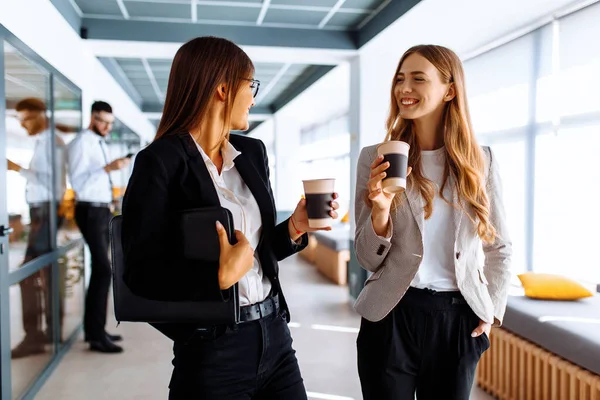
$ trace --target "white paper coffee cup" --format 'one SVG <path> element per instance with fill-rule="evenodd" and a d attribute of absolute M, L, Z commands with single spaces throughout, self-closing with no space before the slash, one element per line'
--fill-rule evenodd
<path fill-rule="evenodd" d="M 333 200 L 333 196 L 335 184 L 335 179 L 331 178 L 325 179 L 303 180 L 309 228 L 325 228 L 331 226 L 333 220 L 329 213 L 331 210 L 330 202 Z"/>
<path fill-rule="evenodd" d="M 388 193 L 396 193 L 403 192 L 406 188 L 406 184 L 408 164 L 408 158 L 410 146 L 408 143 L 401 141 L 388 141 L 377 146 L 377 153 L 384 156 L 382 163 L 389 162 L 390 166 L 386 171 L 386 177 L 382 182 L 382 190 Z"/>

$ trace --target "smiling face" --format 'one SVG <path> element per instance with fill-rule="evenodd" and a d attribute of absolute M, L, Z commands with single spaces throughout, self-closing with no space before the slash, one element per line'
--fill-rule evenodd
<path fill-rule="evenodd" d="M 231 114 L 230 129 L 244 131 L 249 129 L 249 115 L 250 109 L 255 105 L 254 96 L 256 92 L 256 85 L 250 77 L 246 79 L 244 79 L 237 93 L 232 107 Z"/>
<path fill-rule="evenodd" d="M 417 53 L 413 53 L 404 60 L 396 77 L 396 82 L 394 88 L 394 96 L 399 108 L 400 116 L 405 119 L 415 120 L 427 117 L 441 117 L 444 106 L 446 102 L 451 100 L 454 96 L 452 84 L 443 81 L 440 73 L 434 65 L 424 57 Z"/>

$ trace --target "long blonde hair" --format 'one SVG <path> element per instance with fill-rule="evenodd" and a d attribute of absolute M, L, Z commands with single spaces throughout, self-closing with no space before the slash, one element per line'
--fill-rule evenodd
<path fill-rule="evenodd" d="M 436 67 L 445 83 L 452 83 L 455 88 L 455 97 L 446 103 L 443 115 L 443 127 L 446 158 L 440 196 L 454 207 L 464 209 L 470 206 L 475 213 L 476 222 L 469 213 L 465 213 L 477 227 L 478 236 L 484 241 L 490 243 L 496 239 L 496 231 L 490 220 L 489 200 L 485 188 L 485 162 L 483 153 L 475 138 L 472 127 L 466 96 L 464 73 L 461 61 L 453 51 L 445 47 L 434 45 L 418 45 L 407 50 L 400 60 L 392 81 L 390 111 L 386 124 L 387 130 L 386 140 L 399 140 L 407 142 L 410 146 L 408 165 L 413 168 L 408 180 L 409 188 L 416 187 L 425 201 L 424 211 L 426 219 L 430 218 L 433 210 L 433 201 L 435 194 L 435 185 L 423 175 L 421 164 L 421 150 L 413 126 L 413 121 L 401 118 L 397 101 L 394 91 L 397 76 L 405 59 L 415 53 L 424 57 Z M 458 194 L 459 204 L 452 204 L 442 195 L 450 177 L 454 184 L 452 188 Z M 402 196 L 395 196 L 391 209 L 400 207 Z"/>

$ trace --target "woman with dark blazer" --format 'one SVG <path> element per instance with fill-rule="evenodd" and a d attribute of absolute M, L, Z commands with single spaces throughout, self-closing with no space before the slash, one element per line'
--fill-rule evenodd
<path fill-rule="evenodd" d="M 229 135 L 230 130 L 248 130 L 248 114 L 258 90 L 259 82 L 253 78 L 254 66 L 246 54 L 232 42 L 217 37 L 201 37 L 184 44 L 175 56 L 170 75 L 163 114 L 154 142 L 137 155 L 133 172 L 123 201 L 123 246 L 125 258 L 125 282 L 133 293 L 150 299 L 176 301 L 224 300 L 224 291 L 238 282 L 241 322 L 233 326 L 199 326 L 195 324 L 159 324 L 153 325 L 174 341 L 174 370 L 171 378 L 169 399 L 307 399 L 287 323 L 291 319 L 278 276 L 278 262 L 303 249 L 307 243 L 308 220 L 305 201 L 301 200 L 290 218 L 276 226 L 276 211 L 269 179 L 268 161 L 265 146 L 261 141 L 238 135 Z M 218 263 L 204 263 L 184 258 L 178 227 L 178 215 L 182 210 L 222 206 L 232 211 L 237 243 L 231 246 L 221 225 L 216 223 L 215 228 L 220 238 L 220 258 Z M 330 215 L 336 219 L 338 205 L 333 194 Z"/>

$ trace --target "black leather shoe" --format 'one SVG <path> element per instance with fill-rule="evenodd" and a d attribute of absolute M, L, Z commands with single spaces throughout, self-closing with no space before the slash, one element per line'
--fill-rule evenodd
<path fill-rule="evenodd" d="M 40 354 L 45 352 L 44 341 L 42 340 L 34 340 L 26 338 L 11 351 L 11 358 L 15 359 L 22 358 L 33 355 Z"/>
<path fill-rule="evenodd" d="M 115 342 L 122 341 L 123 339 L 121 335 L 115 334 L 106 333 L 107 337 L 110 341 Z"/>
<path fill-rule="evenodd" d="M 122 341 L 123 339 L 121 335 L 115 335 L 107 333 L 104 334 L 106 334 L 106 338 L 111 341 L 114 342 Z M 90 342 L 90 340 L 86 335 L 84 338 L 85 343 L 86 342 Z"/>
<path fill-rule="evenodd" d="M 94 351 L 104 353 L 119 353 L 123 352 L 123 348 L 115 344 L 106 338 L 102 340 L 96 341 L 89 341 L 90 347 L 89 346 L 90 351 Z"/>

